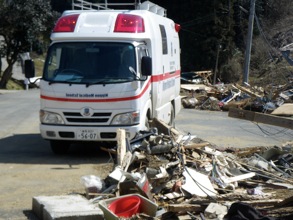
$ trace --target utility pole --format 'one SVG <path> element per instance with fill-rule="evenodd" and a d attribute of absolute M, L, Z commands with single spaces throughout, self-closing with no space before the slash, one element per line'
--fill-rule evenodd
<path fill-rule="evenodd" d="M 249 72 L 250 62 L 251 50 L 253 31 L 254 18 L 255 10 L 255 1 L 257 0 L 251 0 L 250 5 L 249 25 L 248 29 L 247 42 L 245 56 L 245 62 L 243 80 L 243 84 L 246 85 L 248 84 Z"/>
<path fill-rule="evenodd" d="M 216 61 L 214 73 L 213 83 L 215 86 L 217 77 L 218 64 L 219 54 L 221 47 L 221 46 L 219 43 L 217 46 L 217 50 Z"/>

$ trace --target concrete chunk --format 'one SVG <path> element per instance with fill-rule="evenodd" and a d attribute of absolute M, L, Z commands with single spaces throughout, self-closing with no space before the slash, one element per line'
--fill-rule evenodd
<path fill-rule="evenodd" d="M 33 197 L 33 206 L 32 208 L 34 213 L 42 220 L 100 220 L 105 219 L 102 210 L 96 205 L 91 203 L 85 198 L 79 195 L 65 195 L 63 196 L 43 196 Z"/>
<path fill-rule="evenodd" d="M 223 217 L 227 214 L 228 210 L 226 206 L 216 203 L 210 203 L 206 209 L 204 213 L 207 218 L 212 218 L 223 219 Z"/>

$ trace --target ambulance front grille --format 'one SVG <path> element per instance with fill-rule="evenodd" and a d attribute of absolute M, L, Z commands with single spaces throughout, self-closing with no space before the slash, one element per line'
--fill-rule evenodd
<path fill-rule="evenodd" d="M 111 116 L 111 113 L 107 112 L 103 112 L 95 113 L 90 117 L 86 117 L 80 114 L 80 112 L 63 112 L 64 115 L 66 119 L 69 123 L 107 123 L 109 120 Z"/>

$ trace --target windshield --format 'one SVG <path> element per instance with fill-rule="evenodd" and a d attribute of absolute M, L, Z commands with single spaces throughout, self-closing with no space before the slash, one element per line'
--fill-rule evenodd
<path fill-rule="evenodd" d="M 48 52 L 43 75 L 44 80 L 50 81 L 51 83 L 58 82 L 84 84 L 88 85 L 101 83 L 101 84 L 125 82 L 131 81 L 135 79 L 136 63 L 135 48 L 132 44 L 124 43 L 113 43 L 91 42 L 85 42 L 81 43 L 73 42 L 68 43 L 56 43 L 51 46 Z"/>

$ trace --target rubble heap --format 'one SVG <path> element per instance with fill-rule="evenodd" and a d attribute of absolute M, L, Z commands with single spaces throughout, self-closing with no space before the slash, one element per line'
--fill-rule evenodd
<path fill-rule="evenodd" d="M 248 85 L 244 87 L 236 83 L 234 84 L 228 84 L 220 83 L 212 85 L 210 81 L 210 75 L 204 76 L 199 72 L 195 72 L 184 75 L 181 78 L 181 83 L 182 104 L 184 108 L 193 108 L 202 110 L 225 111 L 229 111 L 230 108 L 237 108 L 251 111 L 284 116 L 293 116 L 293 80 L 288 79 L 288 83 L 283 85 L 267 85 L 263 87 L 252 86 Z M 281 107 L 283 109 L 287 108 L 287 111 L 276 111 Z"/>
<path fill-rule="evenodd" d="M 282 147 L 259 147 L 243 149 L 221 149 L 195 136 L 179 134 L 176 130 L 165 125 L 165 132 L 161 133 L 162 123 L 157 121 L 158 126 L 140 134 L 136 139 L 129 141 L 124 136 L 125 131 L 120 130 L 119 141 L 116 149 L 106 149 L 113 157 L 115 164 L 113 171 L 104 180 L 98 179 L 97 185 L 87 185 L 87 197 L 94 203 L 100 204 L 108 199 L 118 198 L 122 196 L 138 194 L 158 207 L 154 216 L 143 212 L 133 215 L 130 219 L 232 219 L 238 215 L 244 217 L 236 219 L 260 219 L 260 217 L 270 216 L 270 219 L 277 219 L 281 216 L 285 219 L 292 219 L 293 207 L 293 194 L 292 190 L 293 186 L 292 170 L 293 160 L 292 143 Z"/>

